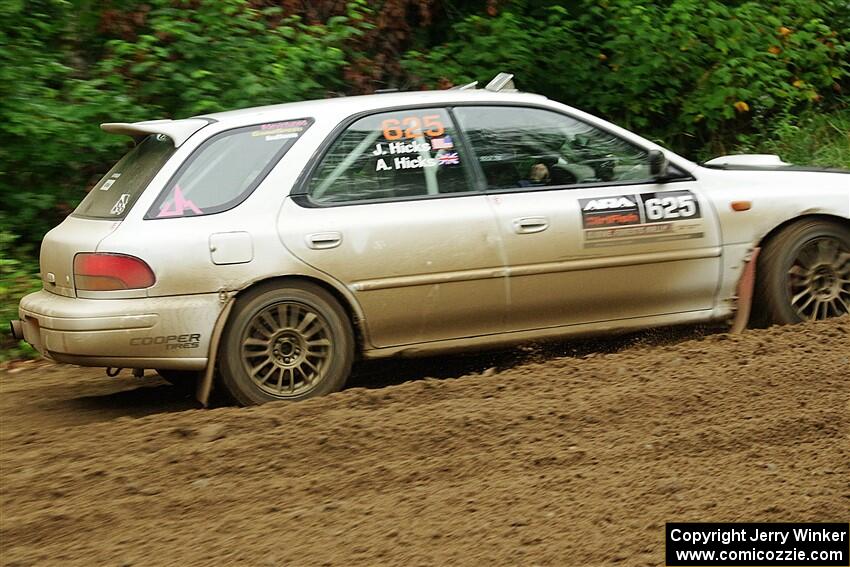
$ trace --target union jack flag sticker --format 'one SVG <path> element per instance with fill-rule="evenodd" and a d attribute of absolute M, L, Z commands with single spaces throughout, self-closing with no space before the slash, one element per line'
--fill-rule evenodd
<path fill-rule="evenodd" d="M 459 157 L 457 152 L 448 152 L 438 156 L 439 163 L 442 165 L 452 165 L 459 164 Z"/>

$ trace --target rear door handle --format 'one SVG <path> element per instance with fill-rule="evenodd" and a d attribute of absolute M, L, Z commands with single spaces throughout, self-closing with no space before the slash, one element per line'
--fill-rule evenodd
<path fill-rule="evenodd" d="M 307 244 L 309 248 L 318 250 L 335 248 L 341 244 L 342 240 L 342 234 L 338 232 L 324 232 L 320 233 L 315 233 L 311 234 L 306 237 Z"/>
<path fill-rule="evenodd" d="M 546 230 L 549 226 L 549 222 L 546 217 L 538 216 L 536 217 L 525 217 L 514 219 L 513 224 L 514 231 L 519 234 L 537 233 Z"/>

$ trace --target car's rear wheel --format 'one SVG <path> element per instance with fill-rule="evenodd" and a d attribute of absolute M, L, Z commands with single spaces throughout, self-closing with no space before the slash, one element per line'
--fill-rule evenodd
<path fill-rule="evenodd" d="M 819 320 L 842 315 L 850 312 L 850 228 L 822 219 L 801 220 L 785 228 L 765 245 L 759 257 L 757 271 L 757 312 L 764 324 L 787 324 L 810 320 Z"/>
<path fill-rule="evenodd" d="M 283 287 L 266 285 L 250 291 L 238 300 L 224 332 L 220 368 L 222 385 L 238 404 L 251 405 L 276 400 L 298 400 L 334 392 L 342 388 L 349 374 L 354 354 L 354 339 L 350 322 L 345 312 L 333 296 L 318 286 L 304 282 L 292 282 Z"/>

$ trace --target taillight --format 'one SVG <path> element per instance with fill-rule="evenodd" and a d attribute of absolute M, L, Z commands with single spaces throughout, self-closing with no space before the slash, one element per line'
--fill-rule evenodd
<path fill-rule="evenodd" d="M 156 280 L 154 273 L 148 265 L 141 259 L 127 255 L 100 253 L 78 253 L 74 259 L 74 269 L 75 287 L 80 290 L 91 291 L 109 291 L 144 288 L 152 286 Z"/>

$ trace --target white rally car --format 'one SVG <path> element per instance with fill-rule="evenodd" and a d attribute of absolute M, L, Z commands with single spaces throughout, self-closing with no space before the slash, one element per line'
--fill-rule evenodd
<path fill-rule="evenodd" d="M 734 320 L 738 329 L 748 321 L 752 295 L 754 317 L 763 324 L 822 319 L 850 312 L 850 174 L 789 165 L 772 156 L 729 156 L 698 165 L 618 126 L 542 96 L 512 92 L 501 79 L 485 88 L 385 94 L 283 104 L 173 120 L 102 124 L 107 133 L 132 136 L 138 143 L 95 186 L 72 215 L 45 236 L 40 256 L 43 290 L 23 298 L 13 330 L 48 358 L 77 365 L 157 370 L 169 380 L 197 378 L 202 401 L 216 383 L 241 404 L 315 396 L 341 389 L 355 359 L 434 353 L 557 337 L 581 336 L 673 324 Z"/>

